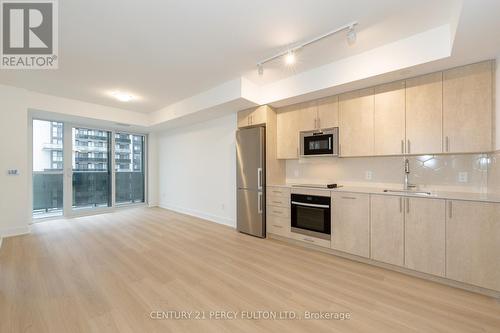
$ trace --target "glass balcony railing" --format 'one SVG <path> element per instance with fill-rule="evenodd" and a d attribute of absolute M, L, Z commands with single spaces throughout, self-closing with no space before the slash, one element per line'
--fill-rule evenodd
<path fill-rule="evenodd" d="M 33 172 L 33 217 L 44 217 L 61 215 L 63 207 L 63 175 L 62 171 L 49 171 L 45 172 Z"/>
<path fill-rule="evenodd" d="M 72 194 L 72 204 L 73 208 L 83 208 L 106 207 L 111 206 L 110 173 L 107 171 L 75 171 L 74 169 L 72 180 L 73 189 Z"/>
<path fill-rule="evenodd" d="M 119 204 L 144 202 L 144 172 L 131 172 L 117 171 L 115 174 L 116 185 L 115 190 L 115 201 Z"/>

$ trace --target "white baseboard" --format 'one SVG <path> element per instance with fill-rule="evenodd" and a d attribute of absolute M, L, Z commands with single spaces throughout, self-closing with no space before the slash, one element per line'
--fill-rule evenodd
<path fill-rule="evenodd" d="M 236 224 L 235 220 L 225 217 L 215 215 L 187 208 L 180 207 L 167 204 L 161 204 L 161 202 L 158 206 L 165 209 L 192 216 L 220 224 L 235 228 Z"/>
<path fill-rule="evenodd" d="M 30 226 L 22 226 L 24 227 L 20 227 L 10 228 L 0 229 L 0 238 L 4 238 L 22 235 L 31 233 L 30 232 Z"/>

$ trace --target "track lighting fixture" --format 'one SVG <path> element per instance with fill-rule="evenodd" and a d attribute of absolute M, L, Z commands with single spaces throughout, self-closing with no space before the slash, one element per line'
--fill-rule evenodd
<path fill-rule="evenodd" d="M 349 45 L 352 45 L 356 40 L 356 34 L 355 27 L 359 22 L 352 22 L 352 23 L 342 26 L 336 29 L 312 39 L 302 43 L 298 45 L 288 49 L 273 56 L 265 59 L 257 63 L 258 75 L 262 76 L 264 72 L 264 64 L 271 61 L 284 56 L 284 61 L 285 65 L 290 66 L 296 63 L 296 58 L 295 51 L 325 38 L 335 34 L 341 31 L 347 30 L 347 34 L 346 38 Z"/>
<path fill-rule="evenodd" d="M 353 25 L 349 27 L 346 38 L 349 45 L 353 45 L 356 41 L 357 35 Z"/>

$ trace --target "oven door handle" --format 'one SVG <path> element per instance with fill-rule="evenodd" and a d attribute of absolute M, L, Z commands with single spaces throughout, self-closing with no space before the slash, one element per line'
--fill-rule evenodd
<path fill-rule="evenodd" d="M 331 207 L 328 205 L 314 204 L 304 203 L 293 201 L 291 203 L 298 206 L 314 207 L 317 208 L 324 208 L 328 209 Z"/>

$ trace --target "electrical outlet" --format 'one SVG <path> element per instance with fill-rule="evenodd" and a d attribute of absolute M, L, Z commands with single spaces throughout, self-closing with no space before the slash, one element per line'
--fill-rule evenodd
<path fill-rule="evenodd" d="M 368 180 L 372 180 L 373 176 L 373 175 L 372 171 L 366 171 L 365 174 L 365 179 Z"/>
<path fill-rule="evenodd" d="M 458 175 L 458 181 L 462 183 L 467 183 L 468 181 L 468 173 L 466 172 L 459 172 Z"/>

